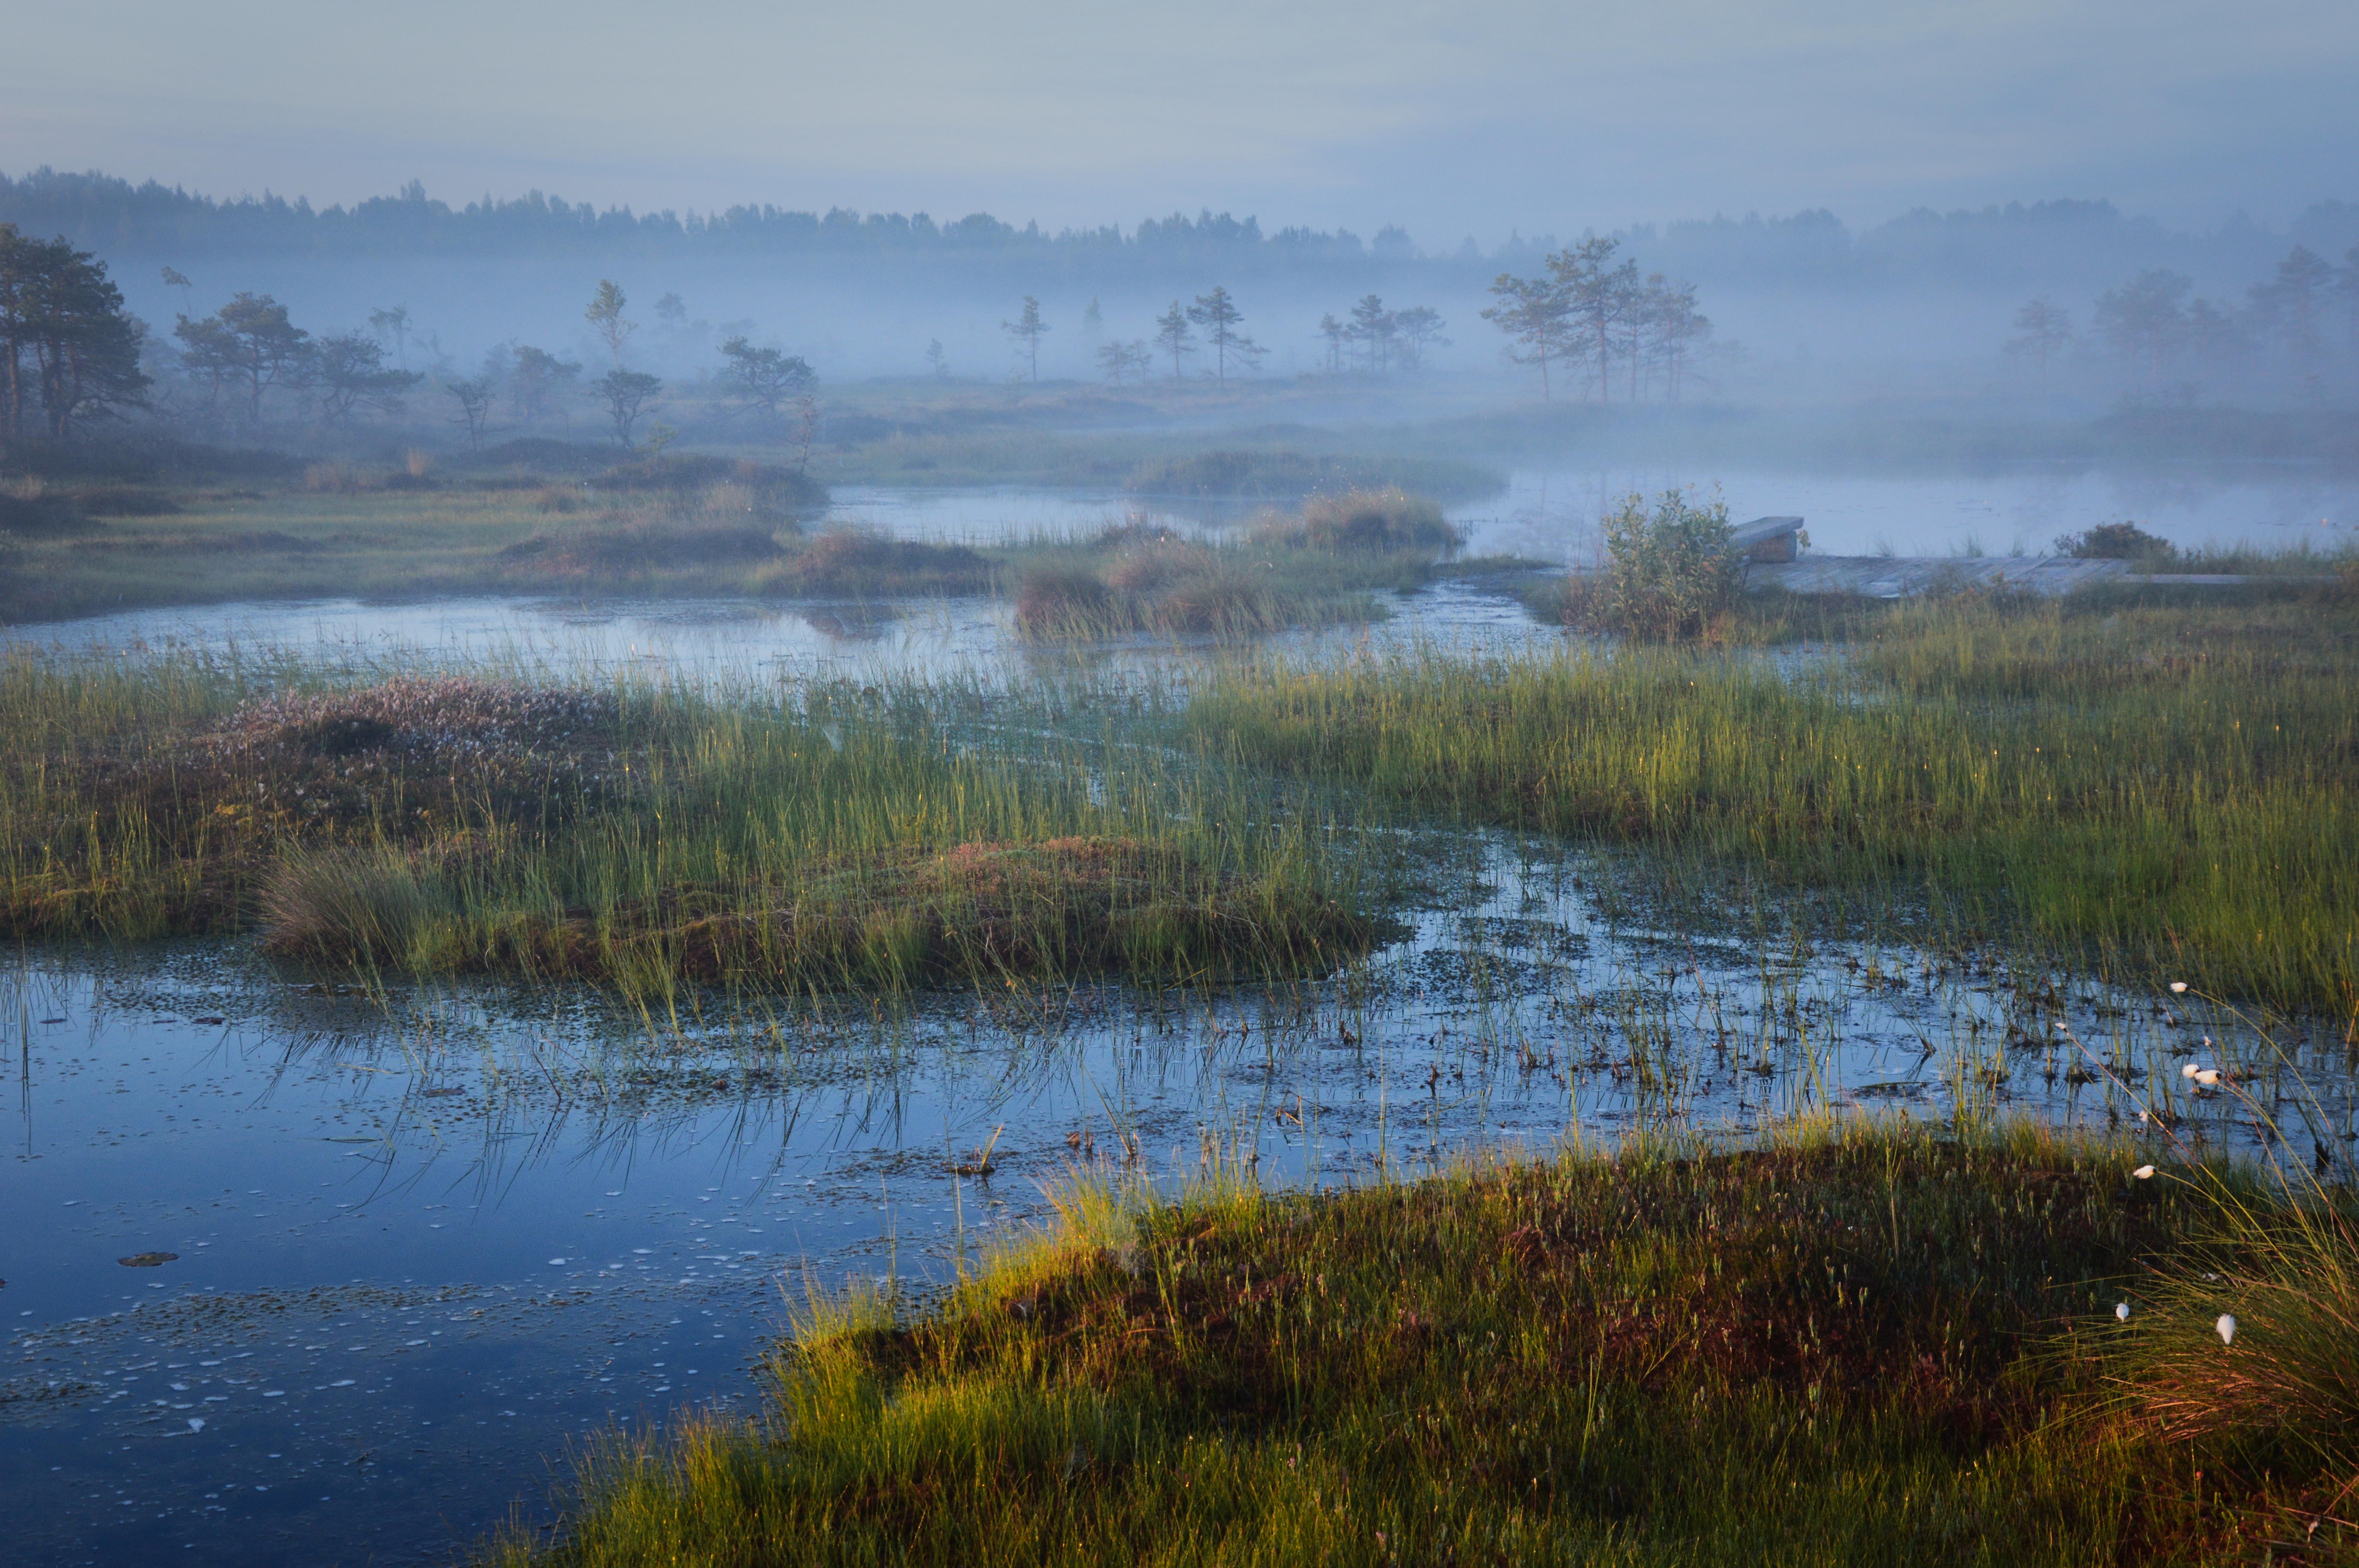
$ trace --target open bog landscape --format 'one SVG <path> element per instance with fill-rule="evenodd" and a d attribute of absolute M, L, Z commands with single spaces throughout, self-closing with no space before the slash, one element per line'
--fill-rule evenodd
<path fill-rule="evenodd" d="M 1380 1568 L 2330 1567 L 2359 1563 L 2359 30 L 2334 0 L 2163 15 L 2106 0 L 2041 8 L 1429 8 L 721 7 L 350 15 L 125 3 L 11 16 L 0 166 L 0 1564 L 7 1568 Z"/>
<path fill-rule="evenodd" d="M 1979 589 L 1886 601 L 1736 590 L 1689 636 L 1616 632 L 1585 585 L 1614 580 L 1612 535 L 1553 479 L 1447 503 L 1391 488 L 1208 505 L 1083 492 L 880 490 L 775 520 L 765 557 L 582 582 L 388 583 L 457 553 L 390 546 L 366 579 L 243 583 L 9 630 L 0 676 L 8 1017 L 18 1073 L 0 1441 L 16 1542 L 37 1561 L 763 1561 L 844 1554 L 1114 1556 L 1214 1541 L 1234 1556 L 1748 1556 L 1766 1530 L 1797 1559 L 2233 1560 L 2336 1517 L 2359 974 L 2359 613 L 2341 545 L 2282 541 L 2247 498 L 2233 587 L 2144 580 L 2055 598 Z M 715 510 L 695 492 L 599 525 L 669 563 Z M 794 563 L 842 538 L 908 577 L 807 587 Z M 285 535 L 383 511 L 297 490 L 271 505 Z M 2212 1387 L 2221 1355 L 2274 1358 L 2268 1393 Z M 1947 481 L 1950 511 L 2010 504 L 2006 483 Z M 1657 534 L 1706 513 L 1676 499 L 1636 514 Z"/>

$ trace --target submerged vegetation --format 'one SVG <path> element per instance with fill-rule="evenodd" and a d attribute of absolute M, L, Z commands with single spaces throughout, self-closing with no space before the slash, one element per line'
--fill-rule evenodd
<path fill-rule="evenodd" d="M 1273 1195 L 1215 1180 L 1170 1203 L 1085 1178 L 1060 1196 L 1061 1226 L 991 1260 L 931 1309 L 906 1319 L 879 1290 L 819 1302 L 772 1366 L 776 1409 L 764 1420 L 706 1416 L 661 1444 L 614 1443 L 590 1455 L 553 1543 L 498 1549 L 508 1564 L 1061 1562 L 2189 1563 L 2338 1560 L 2355 1538 L 2345 1483 L 2359 1457 L 2347 1373 L 2359 1353 L 2348 1288 L 2253 1296 L 2206 1267 L 2268 1227 L 2310 1224 L 2348 1276 L 2354 1257 L 2349 1213 L 2313 1200 L 2310 1213 L 2204 1167 L 2134 1175 L 2141 1153 L 2036 1130 L 1835 1123 L 1730 1153 L 1682 1143 L 1496 1166 L 1322 1195 Z M 2252 1393 L 2285 1385 L 2340 1390 L 2288 1421 Z M 2213 1328 L 2212 1297 L 2238 1302 L 2234 1336 Z M 2223 1200 L 2252 1223 L 2223 1227 Z"/>

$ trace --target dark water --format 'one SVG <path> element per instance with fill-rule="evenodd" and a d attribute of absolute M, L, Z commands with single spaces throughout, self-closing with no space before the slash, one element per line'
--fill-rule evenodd
<path fill-rule="evenodd" d="M 1652 922 L 1616 890 L 1614 867 L 1547 846 L 1451 836 L 1435 848 L 1434 894 L 1409 939 L 1350 972 L 1275 988 L 1148 994 L 1115 988 L 1007 998 L 938 997 L 897 1011 L 855 997 L 816 1011 L 623 1016 L 585 993 L 475 987 L 355 996 L 226 943 L 26 951 L 0 977 L 0 1028 L 19 1082 L 0 1187 L 0 1509 L 7 1564 L 443 1562 L 510 1518 L 544 1521 L 570 1445 L 759 1401 L 759 1363 L 808 1292 L 883 1276 L 913 1300 L 1047 1207 L 1043 1188 L 1072 1173 L 1172 1186 L 1215 1168 L 1274 1185 L 1330 1185 L 1656 1128 L 1733 1136 L 1795 1114 L 2035 1115 L 2159 1139 L 2141 1109 L 2177 1118 L 2175 1137 L 2280 1154 L 2267 1119 L 2288 1130 L 2295 1159 L 2350 1147 L 2349 1060 L 2330 1033 L 2254 1029 L 2184 999 L 2124 996 L 1975 956 L 1802 939 L 1778 916 Z M 1035 668 L 997 604 L 957 600 L 881 619 L 854 608 L 467 600 L 409 607 L 250 604 L 147 612 L 12 632 L 70 651 L 299 647 L 314 658 L 505 660 L 580 676 L 619 669 L 787 681 L 849 673 L 1021 680 Z M 1547 637 L 1497 586 L 1448 582 L 1414 597 L 1382 626 L 1271 640 L 1302 658 L 1411 642 L 1502 647 Z M 1205 648 L 1142 639 L 1091 656 L 1146 669 L 1181 669 Z M 2191 1091 L 2177 1068 L 2195 1059 L 2244 1069 L 2252 1100 Z M 2303 1076 L 2321 1104 L 2317 1127 L 2299 1116 Z"/>
<path fill-rule="evenodd" d="M 2288 1059 L 2323 1088 L 2330 1143 L 2350 1131 L 2347 1062 L 2334 1040 L 2281 1028 L 2269 1042 L 2182 998 L 2127 997 L 1962 957 L 1868 943 L 1811 945 L 1778 929 L 1708 936 L 1654 926 L 1616 900 L 1600 865 L 1498 840 L 1472 841 L 1442 865 L 1414 936 L 1353 972 L 1275 988 L 1148 994 L 1111 988 L 993 1000 L 942 998 L 889 1015 L 861 998 L 822 1013 L 622 1017 L 582 995 L 485 988 L 358 997 L 220 943 L 22 954 L 0 988 L 20 1094 L 0 1186 L 0 1504 L 10 1563 L 263 1564 L 443 1560 L 511 1516 L 542 1519 L 569 1444 L 759 1400 L 758 1361 L 809 1290 L 885 1276 L 913 1299 L 1045 1208 L 1043 1189 L 1079 1169 L 1169 1187 L 1217 1168 L 1277 1185 L 1347 1184 L 1491 1151 L 1529 1152 L 1655 1126 L 1731 1134 L 1799 1113 L 2022 1114 L 2136 1133 L 2145 1106 L 2181 1118 L 2175 1136 L 2263 1150 L 2251 1105 L 2190 1091 L 2176 1068 L 2189 1059 L 2239 1065 L 2309 1159 L 2304 1123 L 2279 1100 Z M 954 1174 L 989 1149 L 989 1177 Z"/>

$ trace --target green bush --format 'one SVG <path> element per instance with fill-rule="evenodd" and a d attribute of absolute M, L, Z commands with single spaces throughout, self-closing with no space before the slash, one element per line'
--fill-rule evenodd
<path fill-rule="evenodd" d="M 2079 558 L 2169 561 L 2179 554 L 2176 546 L 2142 529 L 2134 523 L 2125 521 L 2097 524 L 2081 533 L 2060 535 L 2055 547 L 2065 556 Z"/>
<path fill-rule="evenodd" d="M 1724 500 L 1698 507 L 1679 491 L 1667 491 L 1658 497 L 1651 516 L 1641 495 L 1632 492 L 1603 523 L 1610 563 L 1594 593 L 1586 596 L 1589 613 L 1607 628 L 1638 638 L 1670 640 L 1701 633 L 1734 606 L 1742 585 L 1742 568 Z"/>

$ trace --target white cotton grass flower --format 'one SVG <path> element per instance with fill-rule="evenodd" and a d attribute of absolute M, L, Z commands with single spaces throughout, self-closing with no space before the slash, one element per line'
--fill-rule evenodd
<path fill-rule="evenodd" d="M 2134 1178 L 2142 1181 L 2151 1179 L 2157 1173 L 2157 1167 L 2150 1163 L 2140 1166 L 2133 1171 L 2132 1174 Z"/>
<path fill-rule="evenodd" d="M 2180 1070 L 2182 1079 L 2194 1080 L 2202 1069 L 2197 1062 L 2190 1061 L 2182 1065 Z"/>
<path fill-rule="evenodd" d="M 2174 981 L 2169 983 L 2169 989 L 2173 995 L 2183 994 L 2189 989 L 2187 982 L 2181 981 Z"/>
<path fill-rule="evenodd" d="M 2114 1312 L 2116 1319 L 2123 1322 L 2128 1321 L 2131 1315 L 2131 1309 L 2129 1303 L 2125 1301 L 2117 1303 Z"/>
<path fill-rule="evenodd" d="M 2204 1087 L 2216 1087 L 2221 1083 L 2223 1076 L 2217 1068 L 2205 1068 L 2195 1074 L 2195 1081 Z"/>
<path fill-rule="evenodd" d="M 2215 1325 L 2215 1329 L 2224 1346 L 2232 1345 L 2237 1329 L 2237 1323 L 2234 1315 L 2223 1314 L 2218 1319 Z"/>

